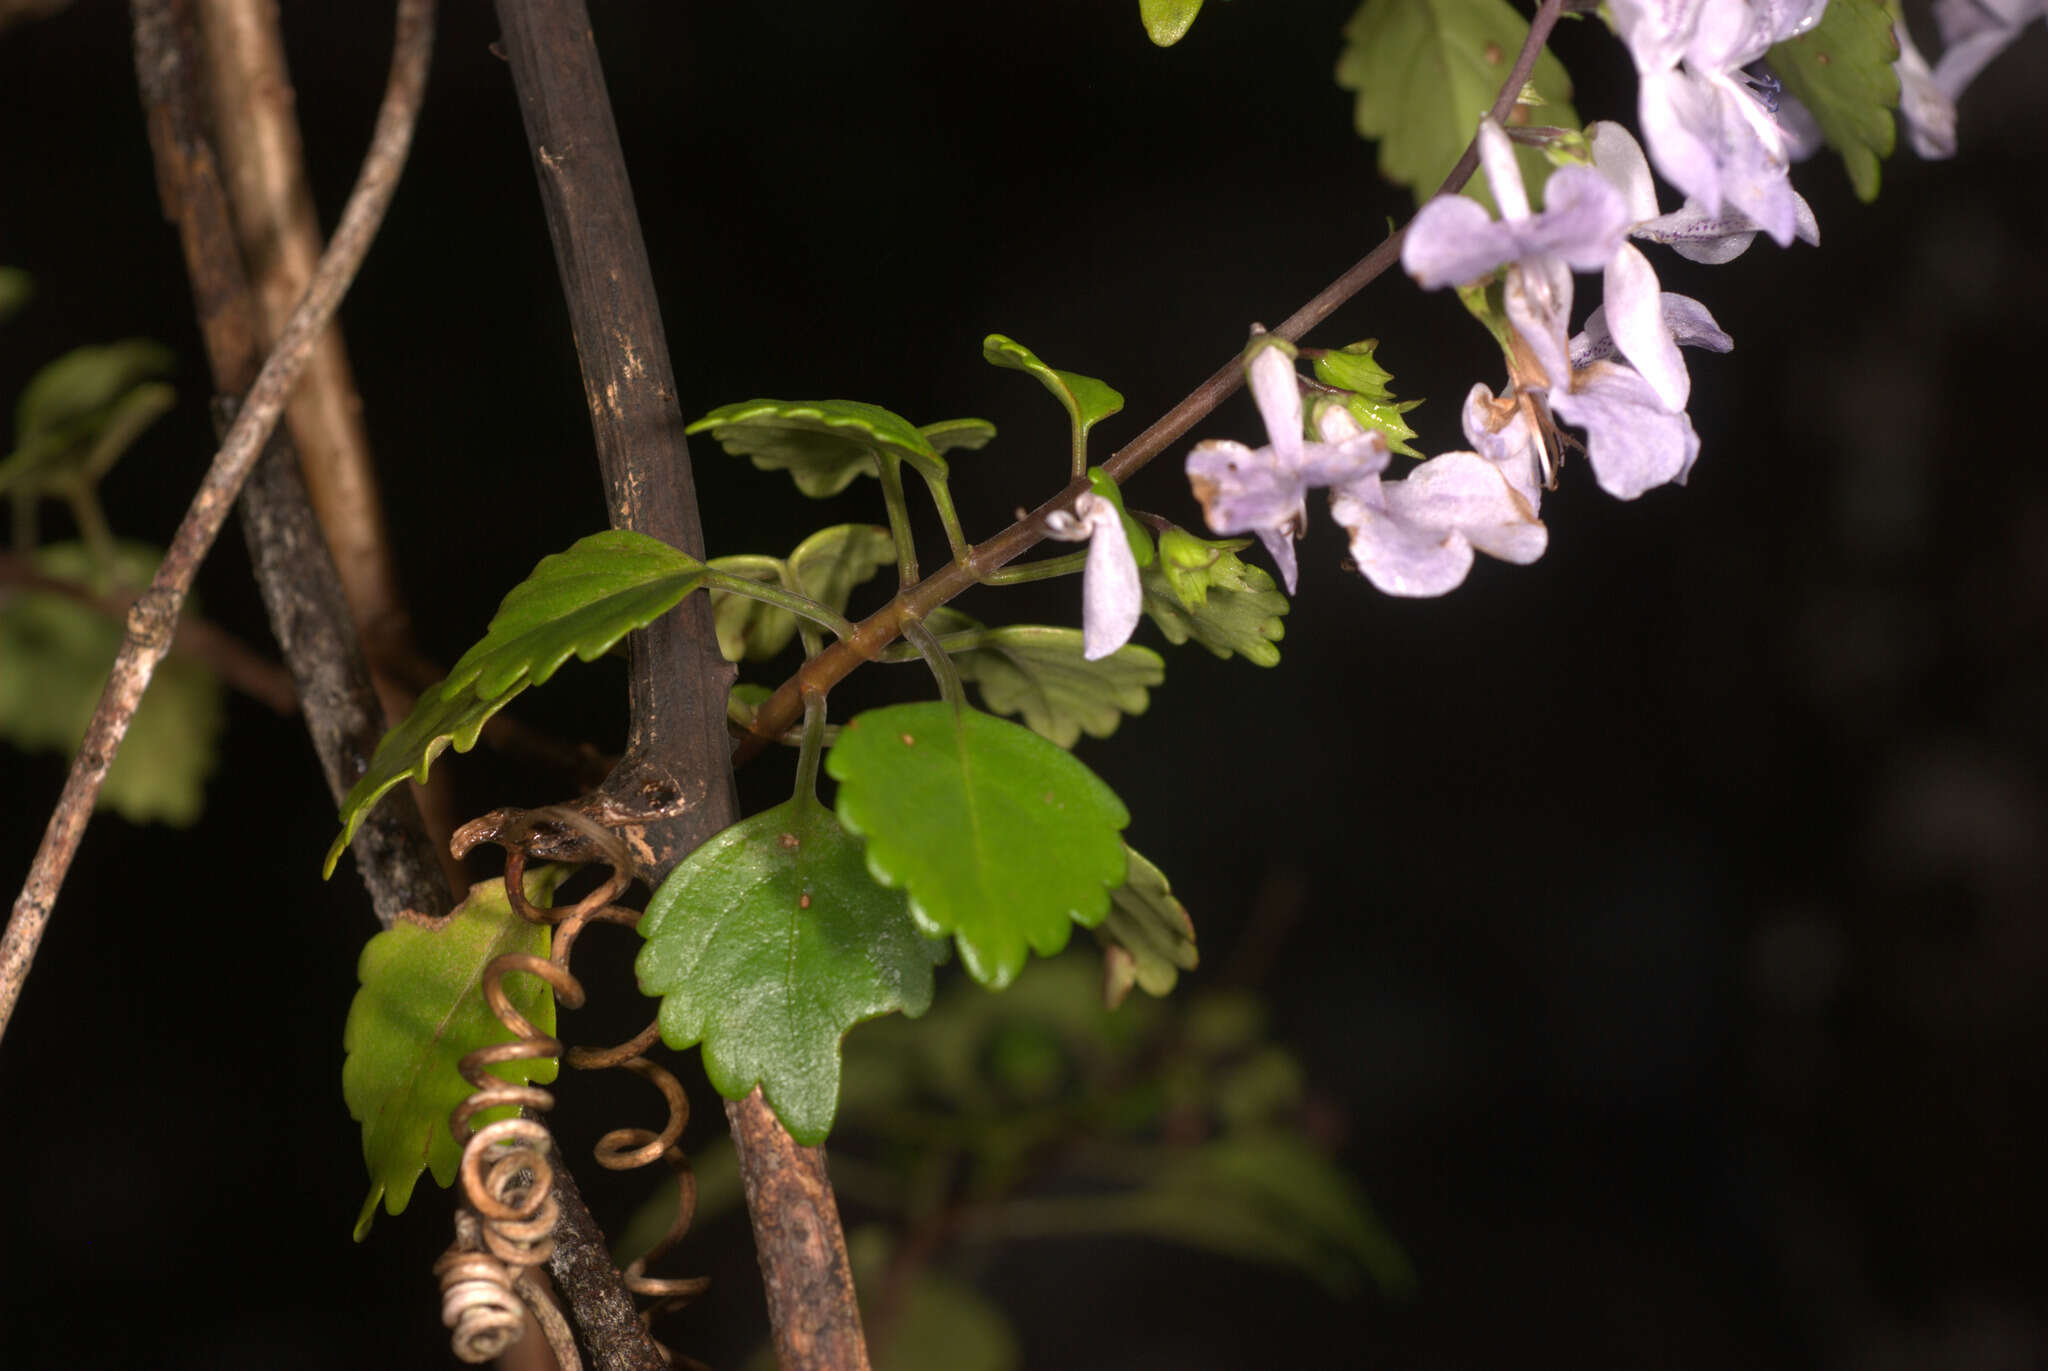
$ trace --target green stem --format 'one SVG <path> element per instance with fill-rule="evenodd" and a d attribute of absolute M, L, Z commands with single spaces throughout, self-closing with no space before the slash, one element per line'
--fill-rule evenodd
<path fill-rule="evenodd" d="M 979 578 L 984 585 L 1005 585 L 1050 579 L 1081 572 L 1085 567 L 1088 552 L 1084 551 L 1028 563 L 1013 565 L 983 573 Z"/>
<path fill-rule="evenodd" d="M 1071 467 L 1070 479 L 1078 480 L 1084 477 L 1087 469 L 1087 437 L 1077 418 L 1072 424 Z"/>
<path fill-rule="evenodd" d="M 972 553 L 974 547 L 966 538 L 950 494 L 949 483 L 943 476 L 934 476 L 918 467 L 920 474 L 925 481 L 942 524 L 945 530 L 954 562 L 965 565 Z"/>
<path fill-rule="evenodd" d="M 912 530 L 909 521 L 907 503 L 900 475 L 900 459 L 884 454 L 879 457 L 879 476 L 888 516 L 891 534 L 897 549 L 901 588 L 907 589 L 919 583 L 920 577 Z"/>
<path fill-rule="evenodd" d="M 816 657 L 823 648 L 822 638 L 813 623 L 799 617 L 797 624 L 806 660 Z M 789 561 L 780 561 L 779 573 L 784 589 L 793 594 L 802 595 L 802 587 L 796 576 L 794 567 Z M 846 635 L 841 634 L 842 641 Z"/>
<path fill-rule="evenodd" d="M 801 624 L 814 623 L 829 629 L 842 640 L 851 638 L 857 628 L 852 622 L 821 603 L 801 593 L 711 568 L 705 571 L 703 582 L 707 589 L 714 588 L 781 608 L 797 616 Z M 807 655 L 816 655 L 809 638 L 806 638 Z"/>
<path fill-rule="evenodd" d="M 986 645 L 992 634 L 992 630 L 977 628 L 949 634 L 936 639 L 937 645 L 948 654 L 977 650 Z M 898 643 L 884 650 L 875 660 L 889 664 L 898 664 L 921 660 L 925 655 L 912 643 Z"/>
<path fill-rule="evenodd" d="M 826 706 L 823 696 L 810 692 L 805 698 L 805 714 L 793 798 L 799 809 L 817 803 L 816 783 L 826 728 Z"/>
<path fill-rule="evenodd" d="M 938 682 L 941 698 L 958 710 L 966 707 L 964 689 L 955 664 L 920 618 L 907 618 L 902 623 L 902 636 L 916 647 L 930 667 Z"/>
<path fill-rule="evenodd" d="M 88 554 L 90 570 L 88 580 L 96 592 L 105 593 L 115 577 L 116 543 L 90 482 L 80 481 L 65 494 Z"/>

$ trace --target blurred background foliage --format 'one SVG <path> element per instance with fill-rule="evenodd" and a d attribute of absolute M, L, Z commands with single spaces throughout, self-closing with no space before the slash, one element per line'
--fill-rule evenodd
<path fill-rule="evenodd" d="M 1031 968 L 1001 1000 L 951 988 L 928 1026 L 875 1023 L 850 1037 L 846 1125 L 833 1147 L 855 1253 L 893 1358 L 931 1338 L 992 1366 L 1193 1368 L 1307 1363 L 1416 1366 L 2026 1368 L 2048 1360 L 2041 1064 L 2047 1039 L 2048 490 L 2027 410 L 2048 292 L 2037 223 L 2048 33 L 2038 24 L 1970 90 L 1956 163 L 1894 158 L 1868 208 L 1830 158 L 1800 169 L 1824 242 L 1709 269 L 1659 261 L 1667 287 L 1706 299 L 1738 349 L 1692 368 L 1703 454 L 1690 486 L 1617 505 L 1576 464 L 1545 509 L 1553 549 L 1535 568 L 1487 566 L 1444 602 L 1394 603 L 1346 575 L 1327 527 L 1303 545 L 1304 587 L 1271 670 L 1177 649 L 1146 713 L 1082 749 L 1135 813 L 1131 836 L 1189 905 L 1205 955 L 1163 1004 L 1137 996 L 1101 1020 L 1091 951 Z M 596 0 L 592 11 L 667 313 L 685 414 L 758 394 L 855 396 L 911 415 L 981 414 L 1002 436 L 954 464 L 962 517 L 983 532 L 1065 478 L 1064 422 L 977 352 L 999 330 L 1126 394 L 1095 440 L 1111 449 L 1372 244 L 1409 197 L 1380 181 L 1331 74 L 1351 0 L 1214 7 L 1166 53 L 1120 7 L 662 6 Z M 0 1290 L 0 1337 L 21 1365 L 441 1365 L 428 1266 L 447 1238 L 434 1195 L 359 1251 L 345 1241 L 362 1165 L 338 1092 L 340 1026 L 370 923 L 351 876 L 316 879 L 333 818 L 298 726 L 231 696 L 205 813 L 189 831 L 105 822 L 87 840 L 0 1064 L 18 1227 L 40 1252 Z M 450 7 L 420 141 L 385 235 L 343 313 L 421 643 L 451 661 L 534 558 L 602 525 L 580 387 L 517 112 L 486 6 Z M 98 497 L 118 537 L 162 544 L 212 448 L 203 369 L 177 246 L 160 218 L 117 0 L 85 0 L 0 36 L 0 119 L 17 131 L 0 163 L 0 260 L 35 274 L 36 302 L 0 330 L 0 396 L 70 350 L 146 333 L 170 348 L 180 404 L 140 435 Z M 289 6 L 286 29 L 318 202 L 331 223 L 366 138 L 388 50 L 387 20 L 355 6 Z M 1376 337 L 1425 452 L 1457 443 L 1456 400 L 1499 360 L 1454 308 L 1387 279 L 1310 341 Z M 706 1214 L 675 1266 L 717 1282 L 666 1334 L 713 1365 L 743 1366 L 766 1326 L 744 1223 L 717 1203 L 722 1115 L 694 1081 Z M 713 555 L 788 549 L 820 524 L 874 520 L 859 492 L 793 512 L 781 477 L 694 445 Z M 600 662 L 520 701 L 535 728 L 614 749 L 624 732 L 616 669 Z M 58 754 L 5 752 L 0 870 L 23 871 L 63 774 Z M 1583 118 L 1632 116 L 1634 85 L 1612 37 L 1584 22 L 1558 38 Z M 577 960 L 597 1003 L 563 1021 L 572 1042 L 625 1038 L 646 1014 L 601 936 Z M 479 749 L 454 771 L 467 811 L 560 799 L 569 783 Z M 559 1124 L 570 1152 L 653 1111 L 631 1082 L 575 1081 Z M 255 643 L 267 630 L 232 535 L 202 577 L 208 617 Z M 1074 621 L 1069 582 L 962 601 L 977 617 Z M 1196 523 L 1171 457 L 1132 483 L 1131 504 Z M 649 1182 L 578 1170 L 608 1225 L 644 1206 Z M 788 775 L 766 762 L 741 778 L 751 808 L 781 799 Z M 875 670 L 844 688 L 848 709 L 912 688 Z M 46 542 L 90 536 L 61 500 L 41 506 Z M 1258 420 L 1237 400 L 1202 432 L 1248 439 Z"/>

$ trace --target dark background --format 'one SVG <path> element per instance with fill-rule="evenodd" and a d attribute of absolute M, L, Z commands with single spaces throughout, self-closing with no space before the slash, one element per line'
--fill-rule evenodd
<path fill-rule="evenodd" d="M 1576 464 L 1545 508 L 1553 549 L 1526 570 L 1485 563 L 1446 600 L 1390 601 L 1340 569 L 1342 538 L 1318 513 L 1277 669 L 1176 651 L 1150 712 L 1083 754 L 1131 803 L 1134 843 L 1161 863 L 1196 915 L 1210 975 L 1228 973 L 1254 926 L 1277 1024 L 1343 1127 L 1345 1160 L 1420 1268 L 1415 1301 L 1338 1303 L 1290 1276 L 1130 1243 L 1027 1248 L 983 1280 L 1021 1327 L 1031 1366 L 2033 1367 L 2048 1361 L 2041 1160 L 2048 937 L 2042 921 L 2048 514 L 2040 425 L 2044 35 L 2037 24 L 1967 98 L 1955 163 L 1893 159 L 1878 203 L 1859 206 L 1831 155 L 1798 169 L 1825 241 L 1700 269 L 1658 253 L 1666 285 L 1706 300 L 1738 351 L 1691 359 L 1703 453 L 1690 486 L 1615 503 Z M 1379 179 L 1330 75 L 1350 0 L 1212 5 L 1180 48 L 1151 50 L 1125 1 L 1018 6 L 599 3 L 592 8 L 666 315 L 685 415 L 758 394 L 861 397 L 913 417 L 987 416 L 1004 436 L 956 465 L 962 515 L 982 536 L 1064 480 L 1063 420 L 1032 384 L 979 361 L 991 329 L 1124 390 L 1128 410 L 1097 431 L 1105 453 L 1365 251 L 1411 203 Z M 204 822 L 186 833 L 100 820 L 87 838 L 0 1059 L 0 1150 L 8 1185 L 0 1358 L 11 1366 L 449 1364 L 426 1268 L 447 1238 L 438 1191 L 352 1248 L 361 1154 L 338 1093 L 339 1030 L 371 919 L 350 873 L 316 879 L 333 818 L 300 728 L 237 698 Z M 451 661 L 534 560 L 603 523 L 580 386 L 519 119 L 487 5 L 450 3 L 419 141 L 387 226 L 343 312 L 421 644 Z M 210 453 L 203 363 L 176 243 L 159 215 L 119 4 L 84 1 L 0 38 L 0 261 L 35 273 L 38 302 L 0 335 L 0 397 L 64 348 L 144 333 L 178 348 L 183 405 L 130 452 L 106 493 L 117 532 L 162 542 Z M 331 224 L 368 134 L 389 50 L 387 6 L 284 5 L 315 191 Z M 1453 302 L 1391 276 L 1345 307 L 1311 342 L 1375 337 L 1430 451 L 1457 446 L 1457 399 L 1500 362 Z M 819 522 L 879 516 L 857 489 L 825 511 L 792 508 L 785 480 L 695 444 L 712 553 L 785 549 Z M 572 669 L 516 708 L 539 726 L 614 747 L 623 733 L 616 663 Z M 764 1317 L 736 1227 L 713 1295 L 675 1339 L 723 1367 L 741 1361 Z M 62 780 L 60 759 L 0 753 L 0 870 L 12 891 Z M 1623 48 L 1590 22 L 1561 35 L 1584 117 L 1634 117 Z M 200 582 L 211 617 L 267 644 L 238 533 L 226 536 Z M 467 809 L 559 799 L 559 788 L 478 752 L 453 766 Z M 1197 525 L 1175 451 L 1132 483 L 1132 502 Z M 1079 604 L 1066 581 L 999 610 L 1071 623 Z M 1234 399 L 1200 432 L 1257 439 L 1250 403 Z M 743 778 L 755 804 L 776 798 L 781 772 Z"/>

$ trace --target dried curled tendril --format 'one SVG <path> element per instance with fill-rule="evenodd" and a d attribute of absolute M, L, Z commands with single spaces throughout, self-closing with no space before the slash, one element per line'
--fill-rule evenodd
<path fill-rule="evenodd" d="M 675 1171 L 680 1199 L 672 1226 L 654 1248 L 621 1272 L 628 1290 L 654 1300 L 641 1314 L 644 1321 L 687 1303 L 706 1288 L 709 1278 L 653 1278 L 645 1269 L 683 1238 L 695 1213 L 695 1176 L 677 1142 L 688 1121 L 689 1103 L 676 1077 L 641 1054 L 659 1037 L 656 1024 L 612 1049 L 567 1049 L 555 1038 L 541 1033 L 512 1006 L 503 988 L 506 976 L 520 972 L 542 979 L 565 1008 L 581 1008 L 586 995 L 567 965 L 580 932 L 593 921 L 635 925 L 641 915 L 614 904 L 637 870 L 623 839 L 574 807 L 556 806 L 498 816 L 468 844 L 458 835 L 459 852 L 481 839 L 506 847 L 505 888 L 513 908 L 527 921 L 555 925 L 550 957 L 510 954 L 493 959 L 482 976 L 485 1001 L 515 1041 L 470 1052 L 457 1066 L 474 1091 L 450 1114 L 450 1129 L 463 1151 L 459 1174 L 466 1207 L 457 1213 L 455 1241 L 435 1265 L 443 1297 L 443 1321 L 452 1329 L 455 1354 L 469 1363 L 491 1360 L 520 1338 L 528 1309 L 542 1326 L 563 1371 L 580 1371 L 581 1363 L 567 1324 L 536 1269 L 550 1257 L 559 1208 L 554 1195 L 553 1137 L 536 1116 L 555 1105 L 549 1090 L 502 1080 L 488 1069 L 499 1063 L 559 1056 L 578 1069 L 621 1068 L 642 1076 L 661 1093 L 669 1112 L 661 1131 L 621 1127 L 602 1136 L 594 1150 L 599 1165 L 621 1171 L 664 1161 Z M 605 883 L 571 906 L 539 908 L 525 898 L 522 879 L 530 851 L 556 843 L 563 827 L 574 830 L 612 871 Z M 470 1121 L 481 1111 L 504 1106 L 518 1107 L 523 1114 L 473 1129 Z"/>

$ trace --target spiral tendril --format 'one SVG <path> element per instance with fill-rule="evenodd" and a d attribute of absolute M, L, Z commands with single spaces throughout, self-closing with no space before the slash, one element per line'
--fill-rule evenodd
<path fill-rule="evenodd" d="M 501 1063 L 561 1057 L 574 1069 L 627 1069 L 653 1085 L 669 1108 L 662 1129 L 622 1128 L 608 1132 L 595 1144 L 595 1159 L 608 1170 L 628 1170 L 663 1160 L 677 1176 L 678 1211 L 659 1243 L 621 1272 L 628 1290 L 653 1301 L 642 1313 L 643 1323 L 691 1301 L 708 1287 L 708 1278 L 650 1278 L 645 1269 L 682 1239 L 694 1215 L 697 1184 L 687 1158 L 677 1143 L 689 1119 L 689 1102 L 676 1076 L 642 1055 L 659 1037 L 658 1022 L 616 1047 L 568 1049 L 554 1036 L 543 1034 L 513 1006 L 505 990 L 505 978 L 518 972 L 541 979 L 564 1008 L 581 1008 L 586 993 L 567 965 L 577 938 L 592 922 L 638 924 L 639 913 L 614 904 L 638 871 L 621 837 L 571 806 L 495 814 L 487 840 L 506 847 L 504 890 L 513 909 L 526 921 L 553 925 L 550 957 L 506 953 L 487 964 L 481 981 L 486 1003 L 514 1041 L 469 1052 L 457 1065 L 473 1092 L 450 1114 L 450 1130 L 462 1151 L 459 1177 L 467 1208 L 457 1213 L 455 1242 L 435 1265 L 456 1355 L 466 1361 L 489 1361 L 521 1337 L 528 1308 L 546 1332 L 564 1371 L 581 1371 L 566 1321 L 534 1270 L 551 1256 L 559 1207 L 554 1197 L 553 1137 L 536 1116 L 554 1108 L 554 1095 L 538 1086 L 507 1081 L 490 1070 Z M 571 906 L 537 907 L 525 895 L 522 878 L 533 846 L 558 846 L 560 827 L 572 829 L 612 872 L 605 882 Z M 518 1108 L 523 1115 L 473 1127 L 477 1114 L 502 1107 Z M 656 1343 L 672 1365 L 700 1366 Z"/>

